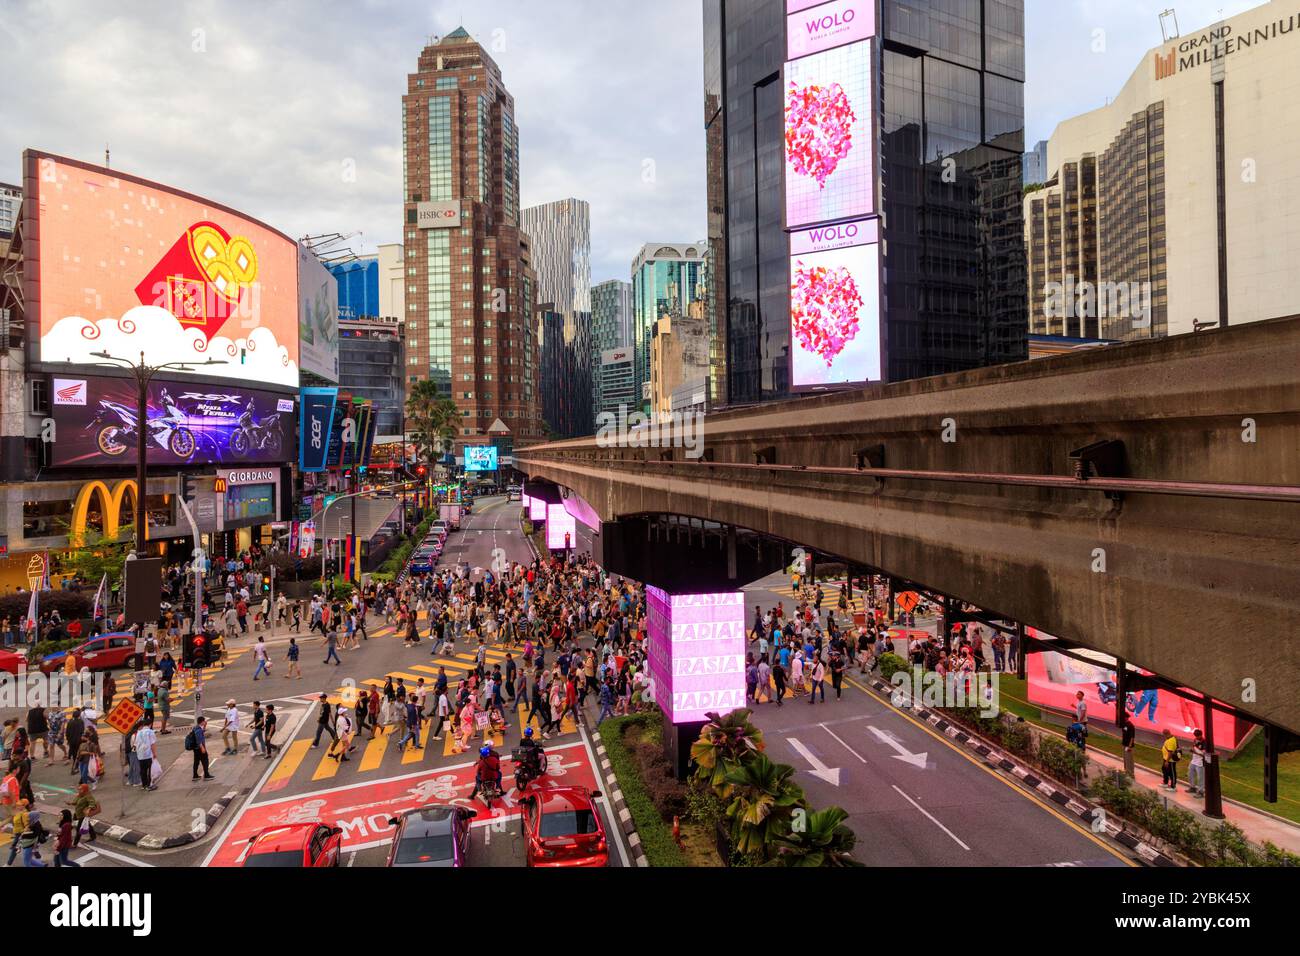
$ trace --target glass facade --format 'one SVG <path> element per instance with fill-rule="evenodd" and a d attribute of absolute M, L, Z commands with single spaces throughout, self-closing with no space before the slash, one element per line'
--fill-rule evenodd
<path fill-rule="evenodd" d="M 379 265 L 377 257 L 363 257 L 351 262 L 335 264 L 327 266 L 337 280 L 339 296 L 339 312 L 341 317 L 348 318 L 374 317 L 379 315 Z"/>
<path fill-rule="evenodd" d="M 884 328 L 886 380 L 908 379 L 1026 358 L 1021 162 L 1023 149 L 1023 0 L 883 0 L 880 41 L 880 171 L 884 231 Z M 719 248 L 713 308 L 713 372 L 727 383 L 714 393 L 733 406 L 789 396 L 788 246 L 782 220 L 783 166 L 781 73 L 785 51 L 783 0 L 704 0 L 705 115 L 708 163 L 710 248 Z"/>
<path fill-rule="evenodd" d="M 451 235 L 448 230 L 426 230 L 427 254 L 427 307 L 428 377 L 437 383 L 440 396 L 451 397 L 452 356 L 451 339 L 451 266 L 450 247 Z"/>
<path fill-rule="evenodd" d="M 633 262 L 632 281 L 633 338 L 637 390 L 644 389 L 650 379 L 651 340 L 655 323 L 660 317 L 685 314 L 691 303 L 704 296 L 704 253 L 706 242 L 683 244 L 647 244 Z"/>
<path fill-rule="evenodd" d="M 403 397 L 403 355 L 401 327 L 398 323 L 379 320 L 352 321 L 345 319 L 340 321 L 339 355 L 340 387 L 355 396 L 372 400 L 377 423 L 377 435 L 401 434 Z"/>

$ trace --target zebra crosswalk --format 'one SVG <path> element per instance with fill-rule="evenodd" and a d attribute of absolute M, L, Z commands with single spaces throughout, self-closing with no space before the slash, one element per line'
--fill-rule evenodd
<path fill-rule="evenodd" d="M 404 722 L 379 729 L 371 739 L 359 734 L 346 761 L 333 759 L 326 748 L 330 738 L 323 738 L 319 747 L 313 747 L 312 737 L 297 739 L 286 745 L 278 763 L 263 788 L 266 793 L 284 789 L 299 775 L 315 782 L 394 769 L 422 763 L 431 756 L 452 757 L 464 751 L 460 748 L 462 738 L 452 737 L 450 719 L 439 729 L 437 717 L 424 722 L 417 740 L 399 748 L 406 731 Z M 344 682 L 326 698 L 330 705 L 354 707 L 360 694 L 373 688 L 381 691 L 389 678 L 400 682 L 412 693 L 422 680 L 431 689 L 444 671 L 452 690 L 476 668 L 476 657 L 471 653 L 431 656 L 428 664 L 420 663 L 389 671 L 382 676 Z M 517 741 L 527 726 L 531 726 L 540 739 L 541 722 L 538 716 L 529 717 L 527 706 L 507 700 L 507 723 L 505 729 L 477 728 L 465 741 L 467 749 L 477 747 L 479 739 L 503 751 L 509 741 Z M 485 652 L 486 665 L 504 664 L 507 651 L 489 647 Z M 578 728 L 572 714 L 562 718 L 559 735 L 575 734 Z M 314 736 L 315 724 L 307 726 Z"/>

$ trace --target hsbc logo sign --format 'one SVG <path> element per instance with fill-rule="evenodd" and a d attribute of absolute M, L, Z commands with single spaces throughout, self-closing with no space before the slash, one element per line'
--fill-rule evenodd
<path fill-rule="evenodd" d="M 422 229 L 437 228 L 458 228 L 461 224 L 461 206 L 459 201 L 450 201 L 446 202 L 421 202 L 417 204 L 417 226 Z"/>
<path fill-rule="evenodd" d="M 87 380 L 53 378 L 53 404 L 59 406 L 87 406 Z"/>

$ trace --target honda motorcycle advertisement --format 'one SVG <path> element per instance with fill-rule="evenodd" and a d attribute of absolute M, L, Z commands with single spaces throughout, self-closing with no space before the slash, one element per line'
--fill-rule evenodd
<path fill-rule="evenodd" d="M 294 458 L 294 416 L 296 405 L 292 397 L 262 390 L 156 380 L 149 385 L 144 441 L 147 447 L 147 462 L 152 465 L 280 463 Z M 50 465 L 57 467 L 79 467 L 135 463 L 139 438 L 135 381 L 122 379 L 53 377 L 50 385 L 51 409 L 55 427 Z"/>

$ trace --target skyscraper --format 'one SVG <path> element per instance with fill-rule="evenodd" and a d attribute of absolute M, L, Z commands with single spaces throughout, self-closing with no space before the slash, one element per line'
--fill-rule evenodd
<path fill-rule="evenodd" d="M 543 414 L 548 425 L 558 434 L 569 438 L 594 432 L 594 388 L 591 334 L 590 212 L 587 202 L 571 198 L 522 209 L 520 216 L 521 228 L 531 244 L 533 268 L 537 278 L 535 301 L 547 304 L 547 314 L 558 314 L 560 342 L 548 341 L 542 352 L 538 375 L 543 393 Z M 546 401 L 544 395 L 565 392 L 565 400 L 560 406 Z M 549 359 L 563 353 L 564 361 L 556 363 Z M 557 408 L 563 408 L 562 416 L 555 418 Z"/>
<path fill-rule="evenodd" d="M 611 278 L 592 287 L 592 323 L 591 327 L 593 391 L 593 411 L 597 414 L 611 406 L 620 404 L 632 405 L 633 369 L 631 283 Z M 623 354 L 616 360 L 607 354 L 617 350 Z"/>
<path fill-rule="evenodd" d="M 543 438 L 535 365 L 536 351 L 530 294 L 533 281 L 527 240 L 520 235 L 518 145 L 513 99 L 504 86 L 498 65 L 462 27 L 423 48 L 403 99 L 403 113 L 406 384 L 429 378 L 462 410 L 462 425 L 457 444 L 488 444 L 487 429 L 498 416 L 511 430 L 517 444 Z"/>
<path fill-rule="evenodd" d="M 791 392 L 791 237 L 787 230 L 786 98 L 794 74 L 813 73 L 814 55 L 832 65 L 825 84 L 801 79 L 801 94 L 820 97 L 814 105 L 834 112 L 841 83 L 863 87 L 847 117 L 860 125 L 868 170 L 838 194 L 865 199 L 848 212 L 828 209 L 799 223 L 841 224 L 851 219 L 879 230 L 880 282 L 879 335 L 884 344 L 882 378 L 894 381 L 1026 358 L 1023 307 L 1024 262 L 1020 204 L 1024 73 L 1023 0 L 950 0 L 936 5 L 881 0 L 879 23 L 857 34 L 824 24 L 843 24 L 835 4 L 784 0 L 704 0 L 704 100 L 712 293 L 707 309 L 713 332 L 711 367 L 716 401 L 739 404 L 786 398 Z M 827 196 L 838 191 L 825 181 L 844 157 L 833 155 L 813 193 Z M 787 13 L 799 32 L 787 36 Z"/>
<path fill-rule="evenodd" d="M 632 263 L 633 342 L 635 363 L 635 387 L 643 409 L 649 411 L 650 362 L 654 324 L 660 317 L 686 314 L 690 304 L 703 294 L 706 242 L 701 241 L 692 243 L 650 243 L 643 246 Z"/>

